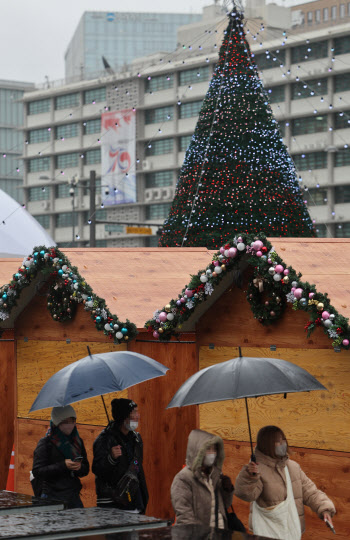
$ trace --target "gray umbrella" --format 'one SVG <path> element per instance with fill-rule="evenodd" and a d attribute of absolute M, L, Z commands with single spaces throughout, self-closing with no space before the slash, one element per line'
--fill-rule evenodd
<path fill-rule="evenodd" d="M 276 394 L 283 394 L 301 392 L 307 392 L 317 390 L 326 390 L 326 388 L 304 369 L 287 361 L 271 358 L 240 357 L 242 356 L 208 367 L 194 374 L 181 386 L 172 399 L 167 408 L 179 407 L 226 400 L 245 399 L 251 448 L 254 460 L 247 398 Z"/>
<path fill-rule="evenodd" d="M 33 403 L 30 412 L 50 407 L 63 406 L 92 397 L 101 395 L 104 406 L 103 394 L 120 391 L 137 384 L 166 374 L 168 368 L 149 357 L 138 353 L 126 351 L 119 351 L 90 355 L 70 364 L 56 373 L 46 382 Z M 108 414 L 105 408 L 108 419 Z"/>

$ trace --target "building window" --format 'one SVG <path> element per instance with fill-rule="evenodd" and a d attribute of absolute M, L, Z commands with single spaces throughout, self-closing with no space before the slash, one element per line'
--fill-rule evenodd
<path fill-rule="evenodd" d="M 55 102 L 55 108 L 56 110 L 60 110 L 73 107 L 77 107 L 79 104 L 79 93 L 75 93 L 71 94 L 67 94 L 60 96 L 56 97 Z"/>
<path fill-rule="evenodd" d="M 332 6 L 331 9 L 331 18 L 332 20 L 336 20 L 337 16 L 337 6 Z"/>
<path fill-rule="evenodd" d="M 161 75 L 163 76 L 158 76 L 154 77 L 149 80 L 147 78 L 146 85 L 146 92 L 154 92 L 167 89 L 172 88 L 174 84 L 174 79 L 173 75 Z"/>
<path fill-rule="evenodd" d="M 92 120 L 89 120 L 83 123 L 83 129 L 84 135 L 97 133 L 101 133 L 101 120 L 100 118 Z"/>
<path fill-rule="evenodd" d="M 329 8 L 327 7 L 323 9 L 323 21 L 326 22 L 329 20 Z"/>
<path fill-rule="evenodd" d="M 167 139 L 157 140 L 149 144 L 146 150 L 146 155 L 148 156 L 152 156 L 166 154 L 171 153 L 173 150 L 173 141 L 172 137 Z"/>
<path fill-rule="evenodd" d="M 313 96 L 326 95 L 328 92 L 327 78 L 320 79 L 315 79 L 303 82 L 301 81 L 292 84 L 292 100 L 294 100 L 312 97 Z"/>
<path fill-rule="evenodd" d="M 311 133 L 323 132 L 327 130 L 327 116 L 318 116 L 314 117 L 306 117 L 292 120 L 292 134 L 294 135 L 313 134 Z"/>
<path fill-rule="evenodd" d="M 319 9 L 315 10 L 315 20 L 316 24 L 320 24 L 321 20 L 321 11 L 322 10 Z"/>
<path fill-rule="evenodd" d="M 29 131 L 28 134 L 28 140 L 29 144 L 33 144 L 37 143 L 48 142 L 50 141 L 50 132 L 48 128 L 44 128 L 42 129 L 38 129 Z"/>
<path fill-rule="evenodd" d="M 56 191 L 56 197 L 59 198 L 68 198 L 70 195 L 69 191 L 71 186 L 67 183 L 61 184 L 58 185 Z"/>
<path fill-rule="evenodd" d="M 273 51 L 268 51 L 264 54 L 260 54 L 255 56 L 255 61 L 259 70 L 263 70 L 268 69 L 275 68 L 285 64 L 285 50 L 280 50 L 278 49 Z"/>
<path fill-rule="evenodd" d="M 278 123 L 278 128 L 281 135 L 283 138 L 285 135 L 285 123 L 280 123 L 279 125 Z"/>
<path fill-rule="evenodd" d="M 327 190 L 325 189 L 321 189 L 313 188 L 311 189 L 310 189 L 304 193 L 306 199 L 309 206 L 315 206 L 326 205 L 327 203 Z"/>
<path fill-rule="evenodd" d="M 342 36 L 344 37 L 335 38 L 334 41 L 334 53 L 335 55 L 346 54 L 350 52 L 350 36 Z"/>
<path fill-rule="evenodd" d="M 165 170 L 167 171 L 162 171 L 150 173 L 146 174 L 145 179 L 145 184 L 146 188 L 153 188 L 169 186 L 173 184 L 173 170 Z"/>
<path fill-rule="evenodd" d="M 322 169 L 327 167 L 327 156 L 326 152 L 312 152 L 305 154 L 300 154 L 292 156 L 295 166 L 298 171 L 307 170 Z"/>
<path fill-rule="evenodd" d="M 50 227 L 50 216 L 48 215 L 36 215 L 35 218 L 41 226 L 45 229 L 49 229 Z"/>
<path fill-rule="evenodd" d="M 319 41 L 295 47 L 292 48 L 292 63 L 296 63 L 324 58 L 328 56 L 328 45 L 327 41 Z"/>
<path fill-rule="evenodd" d="M 339 14 L 341 18 L 344 18 L 346 14 L 346 8 L 345 4 L 340 4 L 339 9 Z"/>
<path fill-rule="evenodd" d="M 77 137 L 78 135 L 78 123 L 71 123 L 73 124 L 69 124 L 58 126 L 56 128 L 56 133 L 55 138 L 57 139 L 61 139 L 63 140 L 67 138 Z"/>
<path fill-rule="evenodd" d="M 40 158 L 35 158 L 28 161 L 28 171 L 29 173 L 34 172 L 46 171 L 50 169 L 50 158 L 48 157 L 44 157 Z"/>
<path fill-rule="evenodd" d="M 348 2 L 347 5 L 347 15 L 350 16 L 350 2 Z"/>
<path fill-rule="evenodd" d="M 338 238 L 349 238 L 350 236 L 350 222 L 345 222 L 347 223 L 339 224 L 340 225 L 336 226 L 335 233 L 335 237 Z"/>
<path fill-rule="evenodd" d="M 102 248 L 107 247 L 107 240 L 96 240 L 95 245 L 97 246 L 95 247 L 99 247 Z"/>
<path fill-rule="evenodd" d="M 50 99 L 42 99 L 44 100 L 39 100 L 31 102 L 28 103 L 28 115 L 31 115 L 45 113 L 50 111 Z"/>
<path fill-rule="evenodd" d="M 313 21 L 313 13 L 314 12 L 311 11 L 307 12 L 307 23 L 308 25 L 312 25 Z"/>
<path fill-rule="evenodd" d="M 265 88 L 268 94 L 270 104 L 271 103 L 283 102 L 285 99 L 285 86 L 283 85 L 280 85 L 269 88 Z"/>
<path fill-rule="evenodd" d="M 340 113 L 336 113 L 335 118 L 335 126 L 334 124 L 335 129 L 342 129 L 349 128 L 350 126 L 350 111 L 345 111 Z"/>
<path fill-rule="evenodd" d="M 38 201 L 49 200 L 50 198 L 50 187 L 33 187 L 28 189 L 28 197 L 29 201 Z"/>
<path fill-rule="evenodd" d="M 70 153 L 66 154 L 62 154 L 57 156 L 56 159 L 56 168 L 61 169 L 63 169 L 67 167 L 77 167 L 79 163 L 79 154 L 77 153 Z"/>
<path fill-rule="evenodd" d="M 101 150 L 102 149 L 99 148 L 95 149 L 89 150 L 85 152 L 85 164 L 87 165 L 92 164 L 101 163 Z"/>
<path fill-rule="evenodd" d="M 342 149 L 338 150 L 335 155 L 335 159 L 334 163 L 335 167 L 339 167 L 348 166 L 350 165 L 350 149 L 348 148 L 346 149 Z"/>
<path fill-rule="evenodd" d="M 191 135 L 186 135 L 188 136 L 184 136 L 180 137 L 180 142 L 179 147 L 180 151 L 186 151 L 190 144 L 192 140 L 193 136 Z"/>
<path fill-rule="evenodd" d="M 145 124 L 150 124 L 164 122 L 164 121 L 173 119 L 174 111 L 174 110 L 173 106 L 165 106 L 167 107 L 163 107 L 154 109 L 146 110 L 145 113 Z"/>
<path fill-rule="evenodd" d="M 179 118 L 182 119 L 186 118 L 197 117 L 201 109 L 203 101 L 193 101 L 195 102 L 186 103 L 182 104 L 179 108 Z"/>
<path fill-rule="evenodd" d="M 335 204 L 348 203 L 350 203 L 350 185 L 345 185 L 343 186 L 336 186 L 335 189 Z"/>
<path fill-rule="evenodd" d="M 68 227 L 72 227 L 73 225 L 73 212 L 64 212 L 66 213 L 61 213 L 56 215 L 56 226 L 57 228 Z M 78 223 L 78 216 L 77 212 L 74 212 L 74 225 L 76 226 Z"/>
<path fill-rule="evenodd" d="M 321 238 L 326 238 L 327 236 L 327 226 L 324 224 L 317 224 L 316 227 L 316 232 L 318 237 Z"/>
<path fill-rule="evenodd" d="M 150 236 L 145 238 L 145 247 L 159 247 L 159 237 L 158 235 L 156 236 Z"/>
<path fill-rule="evenodd" d="M 342 74 L 336 75 L 334 78 L 334 92 L 336 93 L 346 91 L 348 91 L 350 87 L 350 73 L 344 73 Z"/>
<path fill-rule="evenodd" d="M 151 204 L 146 207 L 146 220 L 159 219 L 164 219 L 169 216 L 168 215 L 171 207 L 171 203 L 162 203 L 158 204 Z"/>
<path fill-rule="evenodd" d="M 88 104 L 100 102 L 104 102 L 106 99 L 106 88 L 104 87 L 101 87 L 85 91 L 84 94 L 84 104 Z"/>
<path fill-rule="evenodd" d="M 195 84 L 209 79 L 209 66 L 205 66 L 201 67 L 187 70 L 181 71 L 179 75 L 179 82 L 180 86 L 187 85 Z"/>

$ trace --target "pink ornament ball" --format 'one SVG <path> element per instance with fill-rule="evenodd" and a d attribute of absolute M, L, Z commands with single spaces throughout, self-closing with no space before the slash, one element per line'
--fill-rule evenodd
<path fill-rule="evenodd" d="M 256 252 L 257 257 L 261 257 L 262 256 L 262 252 L 260 250 Z"/>
<path fill-rule="evenodd" d="M 294 292 L 294 295 L 296 299 L 300 299 L 301 298 L 303 293 L 303 289 L 299 288 L 296 288 Z"/>
<path fill-rule="evenodd" d="M 159 319 L 161 322 L 165 322 L 167 319 L 167 313 L 165 312 L 161 312 L 159 315 Z"/>
<path fill-rule="evenodd" d="M 284 271 L 284 267 L 281 265 L 276 265 L 275 270 L 278 273 L 282 273 Z"/>
<path fill-rule="evenodd" d="M 153 332 L 153 337 L 157 339 L 158 337 L 159 339 L 159 333 L 156 331 Z"/>
<path fill-rule="evenodd" d="M 237 240 L 238 243 L 244 242 L 243 241 L 242 237 L 238 237 Z"/>
<path fill-rule="evenodd" d="M 295 293 L 296 287 L 292 287 L 291 290 L 294 294 L 294 291 Z"/>
<path fill-rule="evenodd" d="M 229 256 L 230 258 L 234 258 L 235 257 L 237 253 L 237 249 L 233 247 L 231 247 L 228 251 Z"/>
<path fill-rule="evenodd" d="M 219 266 L 219 261 L 215 260 L 216 261 L 213 261 L 214 266 Z"/>
<path fill-rule="evenodd" d="M 286 268 L 283 272 L 284 275 L 289 275 L 289 270 L 287 269 Z"/>
<path fill-rule="evenodd" d="M 252 246 L 255 251 L 260 251 L 263 246 L 263 242 L 259 240 L 255 241 L 254 241 Z"/>
<path fill-rule="evenodd" d="M 223 247 L 221 247 L 220 250 L 219 250 L 222 255 L 224 254 L 225 250 L 225 248 Z"/>
<path fill-rule="evenodd" d="M 309 299 L 312 299 L 314 297 L 315 293 L 311 292 L 310 294 L 309 292 Z"/>
<path fill-rule="evenodd" d="M 322 319 L 326 320 L 329 319 L 330 314 L 326 311 L 323 311 L 322 314 Z"/>
<path fill-rule="evenodd" d="M 194 294 L 192 290 L 188 289 L 187 290 L 186 288 L 185 293 L 188 298 L 191 298 L 193 295 Z"/>
<path fill-rule="evenodd" d="M 181 303 L 185 303 L 186 301 L 186 300 L 183 296 L 180 300 Z"/>
<path fill-rule="evenodd" d="M 272 260 L 270 258 L 267 260 L 268 264 L 272 264 Z"/>
<path fill-rule="evenodd" d="M 344 339 L 342 342 L 342 343 L 345 347 L 349 346 L 349 340 L 348 339 Z"/>

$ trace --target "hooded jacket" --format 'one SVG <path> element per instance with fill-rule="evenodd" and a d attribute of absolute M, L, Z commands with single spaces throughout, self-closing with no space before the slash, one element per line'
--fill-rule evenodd
<path fill-rule="evenodd" d="M 201 430 L 194 430 L 189 434 L 186 457 L 186 465 L 174 478 L 171 488 L 171 497 L 172 503 L 176 516 L 176 525 L 192 524 L 210 526 L 212 511 L 212 495 L 205 477 L 201 469 L 206 452 L 209 447 L 215 445 L 217 449 L 217 457 L 212 469 L 210 476 L 214 491 L 216 491 L 218 496 L 218 511 L 222 516 L 225 527 L 227 527 L 226 510 L 232 503 L 233 491 L 227 492 L 222 488 L 221 477 L 221 472 L 224 459 L 224 449 L 223 440 L 219 437 Z"/>
<path fill-rule="evenodd" d="M 281 458 L 273 458 L 266 455 L 256 449 L 255 453 L 260 472 L 254 476 L 251 476 L 248 471 L 248 467 L 244 466 L 237 478 L 235 484 L 235 495 L 241 499 L 248 502 L 256 501 L 259 506 L 264 508 L 276 506 L 287 498 L 287 490 L 285 468 L 287 465 L 291 480 L 294 497 L 301 524 L 301 528 L 302 534 L 305 530 L 304 504 L 308 506 L 321 517 L 324 511 L 328 511 L 332 517 L 335 513 L 335 509 L 334 505 L 327 495 L 317 488 L 315 484 L 308 478 L 302 470 L 299 464 L 294 461 L 290 460 L 288 456 Z M 250 508 L 249 526 L 252 530 L 252 504 Z"/>

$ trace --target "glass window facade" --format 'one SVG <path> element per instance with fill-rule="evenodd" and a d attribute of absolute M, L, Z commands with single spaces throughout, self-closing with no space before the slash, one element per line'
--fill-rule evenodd
<path fill-rule="evenodd" d="M 349 238 L 350 236 L 350 222 L 346 222 L 339 225 L 337 226 L 335 230 L 335 237 L 338 238 Z"/>
<path fill-rule="evenodd" d="M 255 61 L 259 70 L 264 70 L 278 67 L 282 64 L 285 65 L 285 50 L 281 50 L 277 49 L 278 50 L 271 51 L 266 54 L 259 54 L 254 57 Z"/>
<path fill-rule="evenodd" d="M 74 152 L 76 153 L 70 153 L 58 155 L 56 158 L 56 168 L 61 169 L 63 169 L 67 167 L 74 167 L 78 166 L 79 162 L 79 153 Z"/>
<path fill-rule="evenodd" d="M 35 218 L 41 226 L 45 229 L 49 229 L 50 227 L 50 216 L 48 215 L 36 215 Z"/>
<path fill-rule="evenodd" d="M 7 151 L 22 153 L 23 143 L 23 138 L 22 133 L 11 127 L 5 128 L 0 128 L 0 153 L 9 152 Z"/>
<path fill-rule="evenodd" d="M 327 41 L 321 41 L 317 42 L 314 42 L 292 48 L 292 63 L 297 63 L 314 60 L 327 57 L 328 53 L 328 45 Z"/>
<path fill-rule="evenodd" d="M 161 171 L 149 173 L 145 175 L 145 184 L 146 188 L 153 188 L 169 186 L 173 185 L 173 173 L 172 169 L 167 171 Z"/>
<path fill-rule="evenodd" d="M 38 129 L 29 131 L 28 134 L 28 140 L 29 144 L 39 143 L 44 142 L 49 142 L 50 140 L 50 132 L 47 127 L 42 129 Z"/>
<path fill-rule="evenodd" d="M 319 24 L 321 21 L 321 10 L 319 9 L 317 10 L 315 10 L 315 20 L 316 24 Z"/>
<path fill-rule="evenodd" d="M 346 5 L 344 4 L 340 4 L 339 14 L 341 18 L 344 18 L 346 14 Z"/>
<path fill-rule="evenodd" d="M 28 115 L 30 115 L 39 114 L 49 112 L 50 110 L 50 106 L 51 100 L 49 99 L 41 99 L 43 100 L 38 100 L 31 102 L 28 103 L 28 109 L 27 107 Z"/>
<path fill-rule="evenodd" d="M 329 8 L 327 7 L 325 8 L 323 8 L 323 21 L 326 22 L 329 20 Z"/>
<path fill-rule="evenodd" d="M 342 74 L 336 75 L 334 78 L 334 92 L 336 93 L 350 90 L 350 73 L 344 73 Z"/>
<path fill-rule="evenodd" d="M 312 25 L 313 21 L 313 13 L 314 12 L 311 11 L 307 12 L 307 23 L 308 25 Z"/>
<path fill-rule="evenodd" d="M 167 138 L 169 139 L 156 140 L 149 144 L 147 148 L 146 149 L 146 155 L 148 156 L 152 156 L 166 154 L 171 153 L 173 150 L 173 139 L 171 138 Z"/>
<path fill-rule="evenodd" d="M 107 101 L 106 100 L 106 87 L 99 87 L 94 89 L 85 91 L 84 94 L 84 104 L 88 104 Z"/>
<path fill-rule="evenodd" d="M 180 86 L 196 84 L 209 79 L 209 66 L 203 66 L 197 68 L 185 70 L 180 72 L 179 77 L 179 82 Z"/>
<path fill-rule="evenodd" d="M 298 171 L 320 169 L 327 168 L 327 152 L 311 152 L 306 154 L 300 154 L 292 156 L 295 166 Z"/>
<path fill-rule="evenodd" d="M 345 149 L 346 148 L 338 150 L 339 151 L 335 153 L 334 166 L 336 167 L 349 166 L 350 164 L 350 150 L 349 148 Z"/>
<path fill-rule="evenodd" d="M 316 228 L 317 237 L 322 238 L 326 238 L 327 236 L 327 228 L 325 224 L 318 224 L 317 223 Z"/>
<path fill-rule="evenodd" d="M 69 108 L 76 107 L 79 105 L 80 99 L 79 93 L 73 93 L 71 94 L 66 94 L 55 98 L 55 108 L 56 110 L 60 110 Z"/>
<path fill-rule="evenodd" d="M 171 207 L 171 203 L 161 203 L 157 204 L 151 204 L 146 207 L 146 220 L 159 219 L 164 219 L 169 216 L 168 215 Z"/>
<path fill-rule="evenodd" d="M 55 138 L 58 139 L 64 139 L 68 138 L 77 137 L 79 132 L 79 124 L 77 123 L 73 123 L 69 124 L 58 126 L 56 128 Z"/>
<path fill-rule="evenodd" d="M 92 120 L 89 120 L 83 123 L 83 130 L 84 134 L 88 134 L 101 133 L 101 120 L 100 118 Z"/>
<path fill-rule="evenodd" d="M 192 140 L 192 135 L 186 135 L 188 136 L 184 136 L 180 137 L 179 146 L 179 150 L 182 151 L 186 151 L 190 144 Z"/>
<path fill-rule="evenodd" d="M 28 189 L 28 197 L 29 201 L 36 201 L 49 200 L 50 198 L 51 192 L 50 187 L 33 187 Z"/>
<path fill-rule="evenodd" d="M 146 79 L 146 92 L 154 92 L 171 88 L 174 86 L 174 75 L 172 74 L 168 74 L 170 75 L 166 75 L 156 76 L 150 79 Z"/>
<path fill-rule="evenodd" d="M 332 6 L 331 9 L 331 18 L 332 20 L 336 20 L 337 16 L 337 6 Z"/>
<path fill-rule="evenodd" d="M 272 103 L 283 102 L 285 99 L 285 86 L 283 85 L 280 85 L 269 88 L 265 88 L 268 94 L 269 102 Z"/>
<path fill-rule="evenodd" d="M 85 152 L 85 164 L 93 164 L 100 163 L 101 161 L 101 150 L 102 149 L 99 148 L 95 149 L 89 150 Z"/>
<path fill-rule="evenodd" d="M 50 158 L 48 157 L 42 157 L 40 158 L 35 158 L 28 160 L 28 173 L 33 172 L 46 171 L 50 169 Z"/>
<path fill-rule="evenodd" d="M 350 37 L 348 34 L 347 36 L 339 37 L 334 39 L 334 53 L 335 55 L 346 54 L 350 52 Z"/>
<path fill-rule="evenodd" d="M 59 198 L 66 198 L 70 197 L 70 195 L 69 191 L 71 186 L 67 183 L 61 184 L 58 185 L 56 189 L 56 197 Z"/>
<path fill-rule="evenodd" d="M 151 124 L 156 123 L 163 122 L 167 120 L 173 119 L 174 113 L 174 107 L 172 106 L 164 106 L 166 107 L 162 107 L 148 110 L 145 111 L 145 124 Z"/>
<path fill-rule="evenodd" d="M 335 189 L 335 204 L 348 203 L 350 203 L 350 185 L 346 185 L 344 186 L 336 186 Z"/>
<path fill-rule="evenodd" d="M 72 227 L 73 225 L 73 212 L 65 212 L 56 215 L 56 227 L 59 228 L 68 227 Z M 77 212 L 74 212 L 74 221 L 75 227 L 78 223 L 78 216 Z"/>
<path fill-rule="evenodd" d="M 304 194 L 309 206 L 315 206 L 326 205 L 327 203 L 327 189 L 313 188 L 305 192 L 304 193 Z"/>
<path fill-rule="evenodd" d="M 327 84 L 327 78 L 320 79 L 315 79 L 303 82 L 302 80 L 292 84 L 292 99 L 294 100 L 306 98 L 314 96 L 320 96 L 327 95 L 328 91 Z"/>
<path fill-rule="evenodd" d="M 306 117 L 292 120 L 292 134 L 295 135 L 311 134 L 314 133 L 327 131 L 328 127 L 328 121 L 327 116 L 314 116 L 310 117 Z"/>
<path fill-rule="evenodd" d="M 195 102 L 186 103 L 182 104 L 179 108 L 179 118 L 181 119 L 185 118 L 189 118 L 198 116 L 202 106 L 203 101 L 193 101 Z"/>
<path fill-rule="evenodd" d="M 349 128 L 350 126 L 350 111 L 348 110 L 343 111 L 345 112 L 337 113 L 335 114 L 334 125 L 335 129 L 342 129 Z"/>

